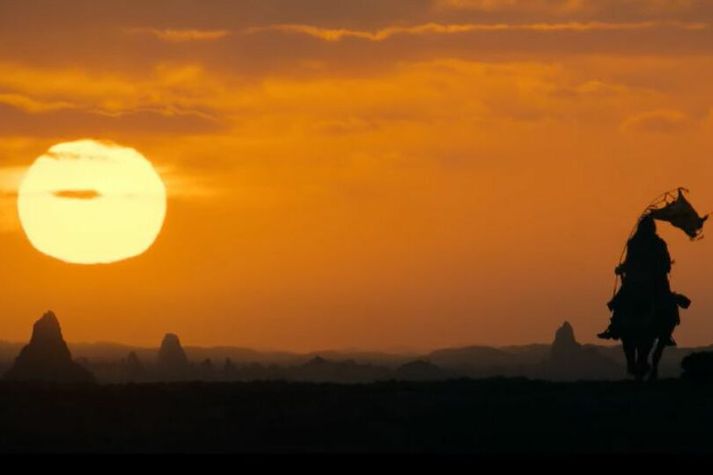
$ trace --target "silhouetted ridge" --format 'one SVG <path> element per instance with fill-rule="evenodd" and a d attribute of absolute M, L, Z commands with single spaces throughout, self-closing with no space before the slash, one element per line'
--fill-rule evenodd
<path fill-rule="evenodd" d="M 90 372 L 72 360 L 71 354 L 63 338 L 59 322 L 53 312 L 48 312 L 34 324 L 32 336 L 29 344 L 22 349 L 13 366 L 5 375 L 5 379 L 13 381 L 34 382 L 69 383 L 77 383 L 94 382 L 94 377 Z"/>
<path fill-rule="evenodd" d="M 322 356 L 315 356 L 315 357 L 306 362 L 303 366 L 306 367 L 322 367 L 328 365 L 329 363 L 326 359 L 321 357 Z"/>
<path fill-rule="evenodd" d="M 399 380 L 416 381 L 430 381 L 447 379 L 448 373 L 438 366 L 428 361 L 420 360 L 404 364 L 397 369 L 397 376 Z"/>

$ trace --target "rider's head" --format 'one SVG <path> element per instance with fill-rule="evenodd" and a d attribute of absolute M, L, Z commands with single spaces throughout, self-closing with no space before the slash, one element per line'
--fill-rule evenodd
<path fill-rule="evenodd" d="M 647 215 L 640 220 L 636 233 L 638 237 L 650 237 L 656 235 L 656 226 L 654 218 L 651 215 Z"/>

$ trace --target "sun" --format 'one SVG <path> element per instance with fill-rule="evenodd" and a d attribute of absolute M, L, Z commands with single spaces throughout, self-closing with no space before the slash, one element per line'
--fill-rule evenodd
<path fill-rule="evenodd" d="M 166 213 L 166 188 L 161 178 L 149 161 L 136 150 L 109 142 L 90 140 L 81 140 L 54 145 L 30 167 L 20 185 L 18 193 L 18 213 L 23 228 L 30 242 L 39 252 L 68 263 L 89 265 L 113 263 L 141 255 L 152 246 L 161 231 Z"/>

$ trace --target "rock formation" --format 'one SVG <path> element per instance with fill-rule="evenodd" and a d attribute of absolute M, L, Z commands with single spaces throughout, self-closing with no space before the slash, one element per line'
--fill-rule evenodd
<path fill-rule="evenodd" d="M 188 359 L 177 335 L 173 334 L 166 334 L 159 350 L 157 362 L 157 369 L 163 379 L 174 380 L 184 379 L 188 377 L 189 367 Z"/>
<path fill-rule="evenodd" d="M 555 338 L 550 351 L 551 359 L 558 362 L 567 362 L 570 358 L 578 356 L 582 352 L 582 347 L 576 340 L 573 327 L 569 322 L 564 322 L 564 324 L 556 331 Z"/>
<path fill-rule="evenodd" d="M 89 383 L 94 382 L 94 377 L 88 370 L 72 360 L 71 353 L 62 335 L 60 325 L 54 313 L 48 312 L 34 324 L 32 336 L 29 344 L 22 349 L 13 366 L 5 375 L 5 379 L 11 381 L 58 383 Z"/>
<path fill-rule="evenodd" d="M 600 353 L 596 348 L 584 346 L 576 341 L 574 330 L 570 322 L 565 322 L 556 332 L 554 341 L 551 347 L 549 357 L 542 363 L 538 376 L 546 379 L 561 380 L 608 379 L 618 379 L 623 374 L 621 368 L 612 360 Z"/>
<path fill-rule="evenodd" d="M 360 364 L 353 360 L 335 361 L 329 360 L 320 356 L 316 356 L 302 365 L 289 368 L 283 373 L 287 380 L 317 382 L 348 383 L 371 382 L 386 379 L 389 373 L 388 369 L 375 366 L 368 364 Z"/>

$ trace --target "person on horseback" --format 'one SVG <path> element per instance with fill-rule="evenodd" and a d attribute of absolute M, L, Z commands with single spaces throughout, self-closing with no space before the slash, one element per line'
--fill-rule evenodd
<path fill-rule="evenodd" d="M 603 339 L 620 339 L 625 319 L 634 314 L 645 314 L 652 315 L 666 346 L 675 346 L 672 336 L 673 329 L 679 322 L 678 306 L 686 308 L 691 303 L 686 297 L 672 292 L 668 277 L 672 263 L 666 242 L 657 235 L 654 218 L 648 213 L 640 220 L 635 235 L 628 241 L 626 260 L 614 270 L 622 278 L 622 285 L 619 291 L 607 305 L 613 313 L 609 327 L 606 331 L 597 336 Z"/>

